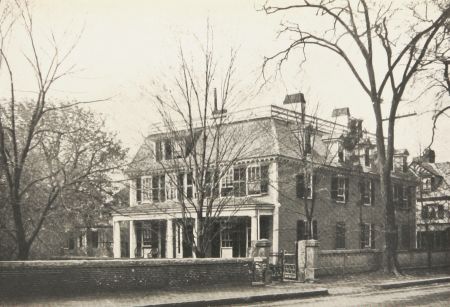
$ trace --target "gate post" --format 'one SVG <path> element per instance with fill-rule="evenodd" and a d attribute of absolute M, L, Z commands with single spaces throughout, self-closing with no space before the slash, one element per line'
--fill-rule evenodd
<path fill-rule="evenodd" d="M 302 240 L 298 242 L 298 251 L 297 249 L 298 261 L 297 276 L 299 281 L 314 281 L 317 277 L 317 270 L 319 266 L 319 242 L 316 240 Z"/>

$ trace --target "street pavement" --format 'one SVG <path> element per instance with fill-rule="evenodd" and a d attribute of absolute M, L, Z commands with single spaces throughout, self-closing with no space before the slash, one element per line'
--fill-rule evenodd
<path fill-rule="evenodd" d="M 341 294 L 334 295 L 330 290 L 331 295 L 322 297 L 288 300 L 273 302 L 263 302 L 247 305 L 248 306 L 311 306 L 331 306 L 335 307 L 344 306 L 348 307 L 355 306 L 434 306 L 450 306 L 450 283 L 438 284 L 398 289 L 365 291 L 361 293 Z"/>
<path fill-rule="evenodd" d="M 300 305 L 329 306 L 423 306 L 450 306 L 450 282 L 433 285 L 424 285 L 406 288 L 385 290 L 377 288 L 377 285 L 392 282 L 407 281 L 446 277 L 450 276 L 448 269 L 443 271 L 427 272 L 422 271 L 396 278 L 378 272 L 343 276 L 336 276 L 324 278 L 315 283 L 303 283 L 293 282 L 275 283 L 267 286 L 251 287 L 228 287 L 220 286 L 177 290 L 129 291 L 118 291 L 59 297 L 24 297 L 12 299 L 0 299 L 0 306 L 137 306 L 166 305 L 185 303 L 190 306 L 206 306 L 210 302 L 216 301 L 215 306 L 221 300 L 228 302 L 223 304 L 232 304 L 242 301 L 238 306 L 296 306 Z M 323 288 L 328 289 L 329 296 L 308 298 L 300 294 L 316 291 Z M 260 296 L 271 297 L 269 302 L 249 303 L 262 300 L 250 299 Z M 232 300 L 239 297 L 240 301 Z"/>

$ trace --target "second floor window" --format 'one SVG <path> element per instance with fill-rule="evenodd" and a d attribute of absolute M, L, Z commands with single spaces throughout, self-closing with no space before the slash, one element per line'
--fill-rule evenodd
<path fill-rule="evenodd" d="M 333 175 L 331 178 L 331 198 L 336 201 L 339 202 L 347 202 L 349 199 L 349 178 L 341 175 Z"/>
<path fill-rule="evenodd" d="M 248 194 L 251 195 L 266 193 L 268 192 L 268 165 L 259 165 L 255 166 L 248 166 L 247 171 L 248 176 L 247 183 Z"/>
<path fill-rule="evenodd" d="M 430 192 L 432 189 L 432 182 L 431 177 L 424 177 L 426 178 L 422 178 L 422 188 L 423 192 Z"/>
<path fill-rule="evenodd" d="M 142 201 L 147 202 L 145 201 L 150 201 L 152 200 L 151 193 L 151 189 L 152 183 L 151 177 L 142 177 L 141 182 L 143 183 L 141 184 L 142 190 Z"/>
<path fill-rule="evenodd" d="M 364 163 L 366 167 L 370 167 L 370 148 L 366 147 L 364 150 Z"/>
<path fill-rule="evenodd" d="M 229 168 L 226 173 L 222 176 L 221 181 L 221 196 L 229 196 L 233 189 L 233 181 L 234 173 L 233 168 Z"/>
<path fill-rule="evenodd" d="M 237 167 L 239 168 L 234 168 L 233 184 L 234 194 L 234 196 L 245 196 L 246 194 L 246 168 L 244 167 Z"/>
<path fill-rule="evenodd" d="M 361 184 L 361 195 L 362 203 L 365 205 L 373 205 L 374 201 L 374 195 L 373 191 L 374 185 L 372 180 L 367 179 L 363 179 L 362 183 Z"/>
<path fill-rule="evenodd" d="M 152 177 L 152 187 L 151 191 L 152 195 L 152 200 L 155 202 L 161 202 L 165 201 L 165 176 L 163 175 L 157 175 Z"/>
<path fill-rule="evenodd" d="M 305 178 L 305 174 L 300 174 L 296 175 L 296 194 L 297 198 L 303 199 L 305 196 L 310 199 L 311 199 L 313 195 L 312 187 L 313 185 L 312 178 L 311 174 L 307 173 L 306 176 L 306 181 Z"/>

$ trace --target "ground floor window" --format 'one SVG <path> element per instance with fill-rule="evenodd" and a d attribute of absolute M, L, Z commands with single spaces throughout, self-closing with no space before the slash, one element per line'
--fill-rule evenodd
<path fill-rule="evenodd" d="M 364 223 L 365 224 L 361 224 L 361 233 L 360 246 L 362 249 L 369 248 L 375 248 L 375 229 L 374 224 Z"/>
<path fill-rule="evenodd" d="M 311 225 L 305 220 L 298 220 L 297 223 L 297 241 L 303 240 L 307 240 L 311 231 Z M 318 239 L 318 230 L 317 221 L 313 219 L 312 224 L 312 235 L 309 237 L 316 240 Z"/>
<path fill-rule="evenodd" d="M 339 222 L 336 224 L 335 247 L 337 249 L 344 249 L 346 248 L 345 243 L 345 238 L 346 230 L 345 223 L 343 222 Z"/>

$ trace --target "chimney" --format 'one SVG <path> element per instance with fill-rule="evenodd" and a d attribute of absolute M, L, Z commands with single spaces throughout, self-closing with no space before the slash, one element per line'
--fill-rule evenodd
<path fill-rule="evenodd" d="M 429 148 L 428 148 L 426 149 L 425 149 L 422 155 L 422 161 L 425 162 L 431 163 L 435 163 L 435 151 Z"/>
<path fill-rule="evenodd" d="M 338 108 L 333 110 L 332 113 L 332 117 L 335 117 L 336 119 L 336 124 L 343 125 L 347 127 L 348 127 L 350 118 L 350 112 L 348 107 L 344 107 L 346 108 Z"/>
<path fill-rule="evenodd" d="M 299 93 L 288 95 L 286 95 L 284 101 L 283 100 L 283 105 L 301 103 L 301 114 L 302 118 L 301 119 L 303 124 L 305 121 L 305 113 L 306 101 L 303 93 L 299 92 Z"/>
<path fill-rule="evenodd" d="M 212 113 L 214 115 L 219 115 L 223 114 L 227 112 L 227 110 L 225 109 L 218 110 L 217 99 L 217 90 L 218 89 L 214 88 L 214 109 Z"/>

